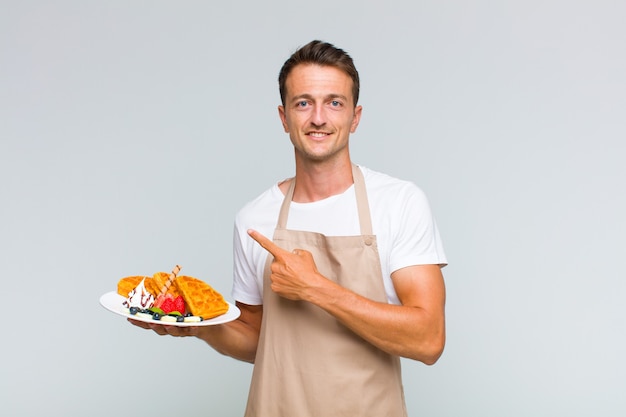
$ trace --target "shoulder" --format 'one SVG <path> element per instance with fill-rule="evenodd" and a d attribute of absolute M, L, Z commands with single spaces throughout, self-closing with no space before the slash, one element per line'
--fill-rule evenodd
<path fill-rule="evenodd" d="M 278 186 L 278 183 L 276 183 L 255 198 L 244 205 L 238 212 L 235 218 L 237 224 L 255 224 L 259 219 L 263 219 L 270 215 L 274 214 L 281 204 L 283 196 Z"/>
<path fill-rule="evenodd" d="M 410 181 L 397 178 L 368 168 L 363 166 L 359 166 L 363 174 L 370 200 L 375 200 L 382 199 L 389 202 L 398 201 L 409 199 L 427 202 L 425 193 L 414 183 Z"/>

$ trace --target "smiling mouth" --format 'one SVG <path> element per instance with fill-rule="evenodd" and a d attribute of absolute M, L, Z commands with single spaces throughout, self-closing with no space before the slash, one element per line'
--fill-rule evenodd
<path fill-rule="evenodd" d="M 322 138 L 327 136 L 331 134 L 324 132 L 310 132 L 306 134 L 314 138 Z"/>

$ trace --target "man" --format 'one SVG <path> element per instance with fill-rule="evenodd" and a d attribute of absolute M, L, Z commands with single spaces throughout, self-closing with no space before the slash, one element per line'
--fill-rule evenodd
<path fill-rule="evenodd" d="M 294 147 L 296 176 L 275 185 L 240 210 L 235 223 L 233 296 L 242 314 L 237 320 L 223 325 L 191 328 L 134 323 L 162 334 L 200 337 L 219 352 L 254 364 L 246 416 L 406 416 L 399 357 L 411 358 L 427 364 L 435 363 L 443 351 L 445 340 L 445 287 L 440 268 L 447 263 L 425 195 L 414 185 L 353 164 L 349 152 L 349 138 L 359 125 L 362 109 L 358 104 L 359 78 L 350 55 L 328 43 L 314 41 L 297 50 L 285 63 L 278 77 L 282 103 L 278 109 L 281 122 Z"/>

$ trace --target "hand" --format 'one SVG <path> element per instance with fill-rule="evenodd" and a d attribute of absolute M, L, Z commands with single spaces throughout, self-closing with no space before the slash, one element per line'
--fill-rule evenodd
<path fill-rule="evenodd" d="M 301 249 L 295 249 L 290 252 L 278 246 L 272 241 L 260 233 L 254 230 L 248 230 L 248 234 L 274 257 L 271 267 L 271 289 L 280 296 L 293 300 L 306 300 L 307 290 L 315 285 L 328 280 L 319 273 L 315 264 L 312 254 L 308 251 Z"/>
<path fill-rule="evenodd" d="M 169 335 L 177 337 L 197 336 L 199 327 L 197 326 L 185 326 L 185 327 L 170 325 L 165 325 L 157 323 L 149 323 L 129 318 L 127 320 L 134 325 L 148 330 L 152 330 L 156 333 L 163 336 L 165 335 Z"/>

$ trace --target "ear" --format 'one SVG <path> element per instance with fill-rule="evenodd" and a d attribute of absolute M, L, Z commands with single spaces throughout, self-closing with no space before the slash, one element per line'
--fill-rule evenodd
<path fill-rule="evenodd" d="M 362 105 L 361 107 L 360 105 L 355 107 L 353 119 L 351 124 L 350 133 L 354 133 L 356 130 L 360 121 L 362 110 Z"/>
<path fill-rule="evenodd" d="M 287 122 L 286 117 L 284 106 L 280 105 L 278 107 L 279 116 L 284 129 L 285 133 L 289 133 L 289 130 Z"/>

